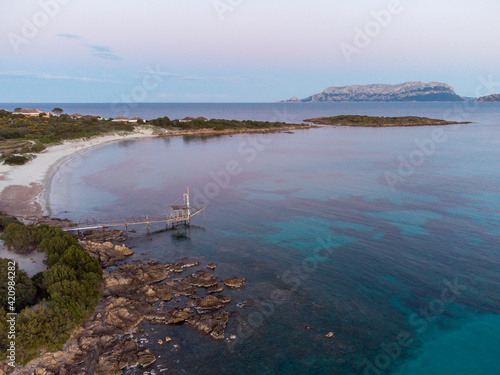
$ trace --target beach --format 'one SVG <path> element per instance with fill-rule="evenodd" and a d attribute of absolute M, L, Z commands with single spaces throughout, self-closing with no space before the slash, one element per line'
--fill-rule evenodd
<path fill-rule="evenodd" d="M 143 127 L 137 127 L 133 133 L 121 134 L 113 134 L 72 141 L 65 141 L 61 144 L 52 146 L 36 155 L 36 158 L 21 166 L 0 165 L 0 211 L 22 218 L 29 219 L 40 217 L 49 214 L 49 209 L 46 198 L 50 179 L 61 164 L 79 154 L 108 143 L 121 140 L 143 138 L 156 136 L 151 128 Z"/>

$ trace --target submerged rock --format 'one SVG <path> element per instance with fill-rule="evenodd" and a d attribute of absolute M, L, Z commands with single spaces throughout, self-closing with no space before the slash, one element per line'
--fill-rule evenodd
<path fill-rule="evenodd" d="M 207 288 L 209 292 L 219 292 L 224 287 L 216 282 L 216 277 L 205 270 L 196 272 L 183 278 L 176 273 L 190 267 L 197 266 L 199 262 L 183 263 L 160 263 L 152 261 L 147 263 L 137 262 L 122 265 L 110 271 L 103 271 L 103 297 L 97 306 L 94 316 L 84 321 L 80 327 L 75 330 L 63 350 L 57 352 L 43 353 L 41 357 L 16 370 L 16 374 L 32 374 L 38 368 L 48 374 L 84 374 L 83 368 L 90 369 L 95 374 L 120 374 L 134 367 L 146 368 L 156 361 L 156 357 L 148 350 L 138 349 L 138 343 L 147 344 L 147 339 L 138 337 L 132 339 L 136 334 L 141 334 L 140 324 L 145 321 L 155 324 L 177 325 L 186 323 L 199 332 L 215 340 L 223 340 L 229 316 L 228 311 L 214 312 L 225 307 L 232 300 L 226 296 L 210 294 L 202 298 L 197 298 L 198 288 Z M 163 306 L 176 296 L 181 303 L 182 297 L 190 298 L 184 306 L 162 311 Z M 99 244 L 89 243 L 89 247 L 102 249 L 106 251 L 115 250 L 116 246 L 110 243 Z M 232 287 L 243 286 L 245 281 L 241 278 L 225 279 L 224 283 Z M 118 251 L 125 252 L 125 247 L 119 246 Z M 151 341 L 158 342 L 158 337 L 151 337 Z M 172 338 L 166 337 L 164 343 L 170 342 Z M 179 347 L 172 345 L 172 351 Z"/>
<path fill-rule="evenodd" d="M 216 265 L 215 263 L 211 263 L 207 265 L 207 268 L 214 270 L 216 269 Z"/>
<path fill-rule="evenodd" d="M 224 286 L 220 284 L 216 284 L 215 286 L 209 288 L 208 291 L 210 293 L 220 293 L 224 288 Z"/>
<path fill-rule="evenodd" d="M 238 288 L 244 286 L 246 281 L 244 278 L 228 278 L 223 281 L 225 285 L 234 288 Z"/>
<path fill-rule="evenodd" d="M 137 355 L 139 359 L 139 363 L 142 368 L 145 368 L 156 362 L 156 357 L 147 349 L 146 349 L 136 354 Z"/>
<path fill-rule="evenodd" d="M 211 287 L 217 285 L 217 282 L 215 277 L 207 271 L 197 271 L 197 272 L 192 274 L 192 275 L 185 278 L 184 281 L 189 284 L 195 286 L 203 288 L 206 288 Z"/>
<path fill-rule="evenodd" d="M 229 317 L 228 312 L 222 312 L 209 315 L 198 316 L 188 320 L 187 322 L 191 327 L 195 329 L 200 333 L 207 335 L 216 340 L 223 340 L 225 330 Z"/>
<path fill-rule="evenodd" d="M 188 301 L 187 305 L 185 306 L 195 308 L 198 314 L 203 314 L 217 310 L 224 307 L 227 303 L 231 302 L 231 299 L 227 297 L 221 295 L 217 296 L 210 295 L 201 299 L 192 301 Z"/>

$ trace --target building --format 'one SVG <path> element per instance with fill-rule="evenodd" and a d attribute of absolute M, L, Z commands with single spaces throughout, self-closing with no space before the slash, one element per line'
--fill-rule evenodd
<path fill-rule="evenodd" d="M 15 115 L 34 116 L 38 116 L 43 113 L 45 113 L 41 111 L 36 109 L 20 109 L 22 110 L 12 112 Z"/>
<path fill-rule="evenodd" d="M 204 121 L 208 121 L 208 119 L 204 117 L 199 117 L 195 119 L 197 120 Z"/>
<path fill-rule="evenodd" d="M 141 118 L 139 117 L 135 117 L 131 119 L 127 122 L 132 123 L 139 123 L 137 122 L 141 123 L 145 121 Z"/>
<path fill-rule="evenodd" d="M 111 121 L 113 122 L 129 122 L 129 119 L 123 116 L 120 116 L 116 117 L 116 118 Z"/>
<path fill-rule="evenodd" d="M 79 119 L 83 117 L 81 114 L 76 113 L 69 116 L 73 119 Z"/>
<path fill-rule="evenodd" d="M 192 117 L 186 117 L 182 119 L 179 119 L 179 122 L 190 122 L 194 120 L 194 118 Z"/>

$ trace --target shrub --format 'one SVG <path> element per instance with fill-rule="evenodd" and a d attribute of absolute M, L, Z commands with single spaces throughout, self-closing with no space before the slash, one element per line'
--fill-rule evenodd
<path fill-rule="evenodd" d="M 23 270 L 19 270 L 16 263 L 15 270 L 15 307 L 17 312 L 19 312 L 26 307 L 32 305 L 36 302 L 36 288 L 33 282 Z M 8 267 L 9 259 L 0 258 L 0 304 L 5 310 L 9 310 L 8 299 Z"/>
<path fill-rule="evenodd" d="M 45 147 L 42 143 L 39 142 L 36 142 L 31 148 L 31 152 L 38 153 L 46 149 L 46 145 Z"/>
<path fill-rule="evenodd" d="M 34 276 L 32 280 L 23 275 L 23 271 L 19 271 L 21 290 L 16 292 L 23 294 L 25 303 L 21 307 L 27 306 L 35 301 L 32 297 L 44 298 L 36 305 L 24 308 L 17 318 L 17 340 L 18 344 L 16 348 L 19 360 L 24 363 L 36 357 L 40 353 L 46 350 L 52 351 L 61 349 L 75 327 L 84 319 L 91 315 L 101 296 L 100 290 L 102 279 L 102 270 L 98 262 L 89 255 L 78 243 L 76 236 L 64 232 L 61 228 L 44 225 L 28 227 L 14 223 L 7 226 L 1 238 L 5 241 L 6 245 L 18 251 L 24 251 L 35 248 L 46 253 L 48 270 Z M 5 358 L 5 342 L 0 335 L 0 359 Z M 2 280 L 0 275 L 0 285 L 6 285 Z M 0 316 L 0 329 L 3 323 Z"/>
<path fill-rule="evenodd" d="M 19 220 L 15 217 L 7 215 L 4 213 L 0 211 L 0 231 L 2 231 L 10 224 L 21 224 Z"/>
<path fill-rule="evenodd" d="M 5 164 L 10 165 L 23 165 L 29 161 L 30 159 L 24 156 L 16 155 L 11 155 L 13 156 L 9 156 L 4 159 Z"/>

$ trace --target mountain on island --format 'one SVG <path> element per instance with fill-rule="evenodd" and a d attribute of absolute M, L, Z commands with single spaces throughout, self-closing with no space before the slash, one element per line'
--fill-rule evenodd
<path fill-rule="evenodd" d="M 476 100 L 476 102 L 500 102 L 500 94 L 495 94 L 493 95 L 492 95 L 481 97 Z"/>
<path fill-rule="evenodd" d="M 322 92 L 303 99 L 299 99 L 295 97 L 280 102 L 291 103 L 326 102 L 403 102 L 426 101 L 462 101 L 465 99 L 456 94 L 454 88 L 444 83 L 432 82 L 428 83 L 416 82 L 408 82 L 395 85 L 384 84 L 354 85 L 339 87 L 329 87 Z"/>

